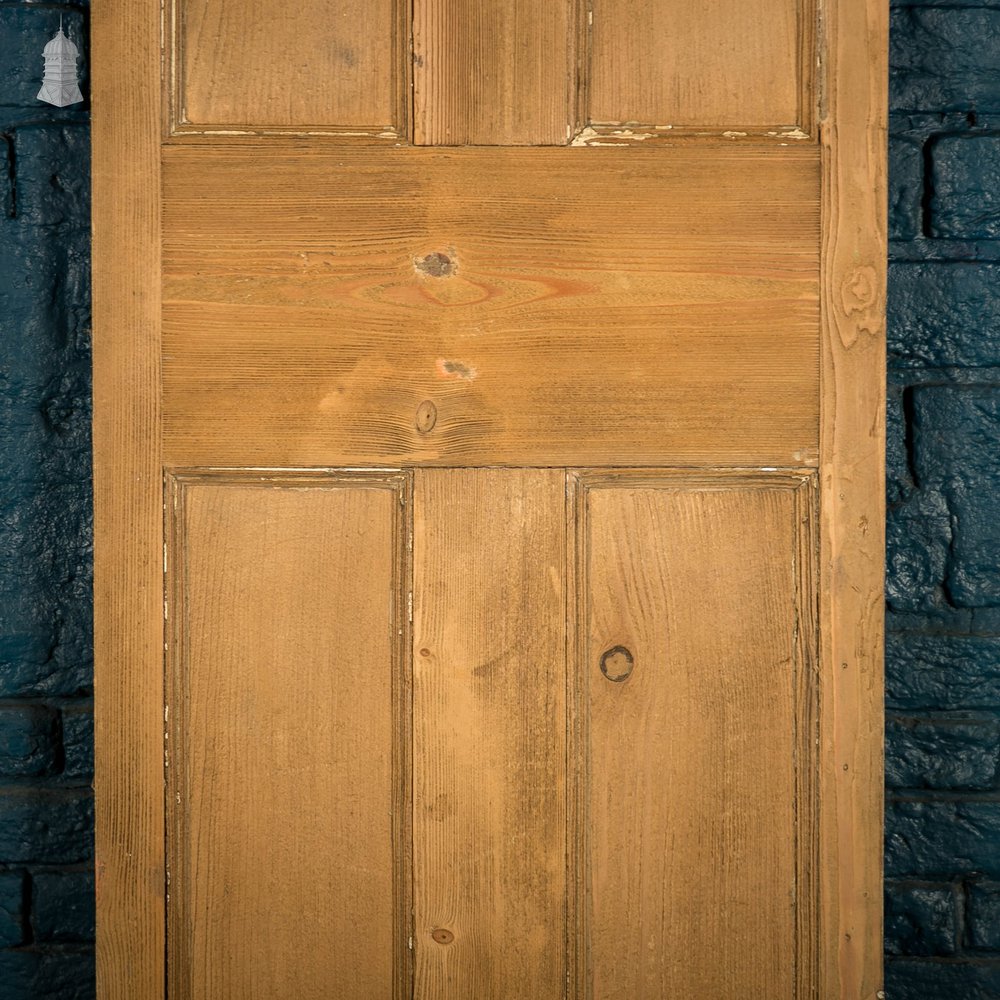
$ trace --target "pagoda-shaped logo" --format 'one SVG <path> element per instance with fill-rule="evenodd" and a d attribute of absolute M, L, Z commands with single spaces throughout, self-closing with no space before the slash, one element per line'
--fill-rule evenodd
<path fill-rule="evenodd" d="M 59 107 L 81 102 L 83 97 L 78 84 L 77 70 L 78 48 L 64 33 L 61 18 L 58 33 L 44 46 L 44 72 L 42 86 L 37 95 L 37 99 Z"/>

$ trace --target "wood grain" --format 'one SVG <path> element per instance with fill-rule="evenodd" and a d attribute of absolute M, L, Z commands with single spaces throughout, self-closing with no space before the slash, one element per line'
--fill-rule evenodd
<path fill-rule="evenodd" d="M 566 145 L 575 122 L 576 52 L 577 29 L 574 3 L 569 0 L 540 4 L 531 0 L 415 0 L 413 30 L 414 142 L 424 145 Z"/>
<path fill-rule="evenodd" d="M 416 1000 L 468 997 L 562 999 L 565 988 L 566 798 L 565 681 L 566 561 L 565 474 L 557 470 L 463 470 L 416 471 L 414 503 L 414 835 Z"/>
<path fill-rule="evenodd" d="M 401 521 L 406 484 L 404 476 L 251 478 L 183 477 L 174 484 L 170 566 L 172 636 L 168 695 L 169 945 L 171 1000 L 265 1000 L 284 995 L 326 1000 L 333 985 L 345 996 L 379 998 L 410 996 L 398 943 L 410 928 L 407 879 L 394 860 L 410 851 L 400 840 L 407 801 L 398 706 L 407 688 L 400 659 L 406 546 Z"/>
<path fill-rule="evenodd" d="M 822 660 L 829 682 L 823 705 L 824 813 L 822 833 L 823 881 L 824 996 L 868 1000 L 878 997 L 882 984 L 883 674 L 883 618 L 885 402 L 886 167 L 888 87 L 888 9 L 879 0 L 846 0 L 827 9 L 826 114 L 821 129 L 823 168 L 822 305 L 823 323 L 821 438 L 822 470 L 822 570 L 820 600 Z"/>
<path fill-rule="evenodd" d="M 801 883 L 813 866 L 815 783 L 798 772 L 815 770 L 814 651 L 799 645 L 799 623 L 814 605 L 814 596 L 800 588 L 810 580 L 811 481 L 782 474 L 584 475 L 580 497 L 581 653 L 577 666 L 584 722 L 584 820 L 580 829 L 589 891 L 587 905 L 588 996 L 596 1000 L 657 1000 L 678 995 L 719 999 L 812 997 L 816 989 L 809 921 L 799 926 L 798 906 L 813 912 Z M 810 962 L 809 978 L 799 982 L 798 965 Z"/>
<path fill-rule="evenodd" d="M 407 46 L 403 29 L 406 4 L 399 0 L 342 0 L 334 8 L 323 0 L 277 5 L 258 0 L 173 0 L 169 72 L 174 92 L 172 127 L 175 133 L 191 132 L 275 130 L 302 131 L 339 127 L 346 130 L 406 135 L 406 120 L 401 114 L 401 98 L 406 88 L 401 57 Z"/>
<path fill-rule="evenodd" d="M 813 4 L 805 0 L 715 0 L 695 4 L 672 0 L 591 0 L 589 72 L 586 88 L 589 123 L 636 123 L 719 132 L 726 130 L 748 132 L 809 127 L 812 84 Z"/>
<path fill-rule="evenodd" d="M 360 150 L 322 151 L 270 146 L 265 150 L 170 148 L 165 159 L 165 441 L 169 460 L 185 464 L 301 465 L 406 464 L 600 465 L 688 463 L 778 465 L 815 462 L 818 441 L 817 151 L 671 150 L 668 156 L 640 149 L 385 150 L 376 158 Z M 427 433 L 417 427 L 416 413 L 426 400 L 436 406 L 436 425 Z"/>
<path fill-rule="evenodd" d="M 164 973 L 163 636 L 162 558 L 163 548 L 160 431 L 160 269 L 159 137 L 161 133 L 159 82 L 160 12 L 157 5 L 100 1 L 92 6 L 93 56 L 91 91 L 93 111 L 93 293 L 95 733 L 97 988 L 101 1000 L 152 1000 L 163 996 Z"/>

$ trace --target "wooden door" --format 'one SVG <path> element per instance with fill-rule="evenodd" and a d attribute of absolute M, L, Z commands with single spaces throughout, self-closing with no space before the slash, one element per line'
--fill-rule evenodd
<path fill-rule="evenodd" d="M 352 0 L 283 6 L 225 0 L 114 3 L 94 6 L 99 991 L 103 1000 L 588 1000 L 876 998 L 880 986 L 881 637 L 885 14 L 879 0 L 681 3 L 677 0 Z"/>

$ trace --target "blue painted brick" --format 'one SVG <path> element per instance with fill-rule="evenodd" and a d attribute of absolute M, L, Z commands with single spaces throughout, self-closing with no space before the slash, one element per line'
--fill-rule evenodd
<path fill-rule="evenodd" d="M 907 7 L 893 11 L 890 35 L 890 105 L 895 109 L 906 111 L 992 110 L 1000 109 L 1000 10 L 981 7 L 950 8 L 942 7 Z"/>
<path fill-rule="evenodd" d="M 967 901 L 965 915 L 965 920 L 967 943 L 970 948 L 994 951 L 1000 951 L 1000 883 L 988 881 L 971 882 L 967 887 Z"/>
<path fill-rule="evenodd" d="M 3 319 L 4 336 L 0 340 L 0 370 L 19 383 L 30 385 L 44 384 L 55 376 L 76 370 L 88 362 L 90 339 L 89 270 L 89 234 L 80 228 L 62 229 L 56 239 L 47 228 L 9 220 L 0 229 L 0 259 L 5 264 L 0 270 L 0 315 Z"/>
<path fill-rule="evenodd" d="M 35 874 L 32 879 L 31 921 L 35 940 L 44 943 L 85 943 L 93 940 L 95 929 L 94 876 L 92 872 L 48 872 Z"/>
<path fill-rule="evenodd" d="M 62 726 L 64 761 L 63 773 L 66 778 L 87 779 L 93 777 L 93 753 L 94 721 L 91 709 L 81 709 L 62 712 Z"/>
<path fill-rule="evenodd" d="M 36 776 L 51 772 L 56 763 L 59 747 L 56 712 L 39 705 L 0 705 L 0 775 L 9 777 Z"/>
<path fill-rule="evenodd" d="M 889 145 L 889 238 L 897 240 L 911 240 L 921 235 L 922 227 L 923 175 L 923 150 L 921 142 L 890 136 Z"/>
<path fill-rule="evenodd" d="M 92 634 L 90 599 L 92 583 L 91 554 L 90 488 L 86 483 L 11 488 L 0 483 L 0 565 L 5 568 L 0 580 L 0 697 L 85 693 L 92 682 Z"/>
<path fill-rule="evenodd" d="M 944 137 L 934 143 L 931 154 L 933 193 L 930 204 L 930 234 L 936 237 L 971 239 L 994 239 L 1000 237 L 1000 136 L 970 134 Z"/>
<path fill-rule="evenodd" d="M 940 717 L 933 719 L 918 719 L 891 717 L 886 722 L 886 748 L 885 771 L 887 784 L 896 788 L 924 788 L 988 790 L 995 787 L 1000 756 L 1000 723 L 995 719 L 954 719 Z"/>
<path fill-rule="evenodd" d="M 89 224 L 90 212 L 89 171 L 90 137 L 89 128 L 83 123 L 49 123 L 15 128 L 12 133 L 15 171 L 16 216 L 22 223 L 40 225 L 70 224 L 84 227 Z"/>
<path fill-rule="evenodd" d="M 886 513 L 887 556 L 886 561 L 886 599 L 894 611 L 928 611 L 940 606 L 943 600 L 941 583 L 945 576 L 953 541 L 953 521 L 945 496 L 940 490 L 926 489 L 911 494 L 905 501 L 890 506 Z"/>
<path fill-rule="evenodd" d="M 0 465 L 3 469 L 3 480 L 9 485 L 33 482 L 59 483 L 66 482 L 86 483 L 89 477 L 91 444 L 89 394 L 86 372 L 72 370 L 60 375 L 56 374 L 27 382 L 5 377 L 0 372 L 0 424 L 5 432 L 0 445 Z"/>
<path fill-rule="evenodd" d="M 0 53 L 4 54 L 0 62 L 0 108 L 13 108 L 49 111 L 53 107 L 38 101 L 36 96 L 41 85 L 44 66 L 42 51 L 45 45 L 58 29 L 61 14 L 67 34 L 80 50 L 79 70 L 84 93 L 86 97 L 87 61 L 87 44 L 84 11 L 77 7 L 30 3 L 26 4 L 2 3 L 0 7 Z"/>
<path fill-rule="evenodd" d="M 973 636 L 941 636 L 889 632 L 886 637 L 886 701 L 890 708 L 903 711 L 934 709 L 951 710 L 1000 708 L 1000 638 Z"/>
<path fill-rule="evenodd" d="M 912 494 L 914 486 L 910 470 L 906 441 L 907 427 L 904 409 L 904 395 L 902 390 L 890 388 L 887 395 L 886 433 L 887 441 L 886 472 L 886 489 L 887 501 L 891 504 L 900 504 Z"/>
<path fill-rule="evenodd" d="M 1000 962 L 972 962 L 960 960 L 910 959 L 889 960 L 886 965 L 885 976 L 887 1000 L 996 1000 L 1000 995 Z"/>
<path fill-rule="evenodd" d="M 1000 366 L 1000 265 L 976 263 L 912 263 L 894 262 L 889 265 L 888 302 L 888 346 L 890 367 L 896 369 L 950 366 L 980 367 Z"/>
<path fill-rule="evenodd" d="M 0 952 L 0 983 L 4 987 L 3 1000 L 93 1000 L 95 993 L 95 965 L 93 951 L 89 950 L 54 950 L 50 951 L 30 950 Z"/>
<path fill-rule="evenodd" d="M 889 881 L 885 887 L 885 902 L 884 917 L 886 953 L 894 955 L 930 956 L 946 956 L 955 954 L 958 934 L 958 897 L 954 886 L 949 884 L 905 883 Z"/>
<path fill-rule="evenodd" d="M 19 872 L 0 872 L 0 948 L 22 945 L 25 939 L 25 915 L 24 910 L 25 888 L 25 877 Z"/>
<path fill-rule="evenodd" d="M 945 879 L 971 872 L 977 872 L 992 876 L 1000 874 L 1000 801 L 980 800 L 890 800 L 886 808 L 885 853 L 885 871 L 888 876 Z"/>
<path fill-rule="evenodd" d="M 11 137 L 0 133 L 0 219 L 12 218 L 14 210 L 13 163 L 13 150 Z"/>
<path fill-rule="evenodd" d="M 17 789 L 0 792 L 0 862 L 20 864 L 24 863 L 73 864 L 90 861 L 93 856 L 93 800 L 88 790 L 70 790 Z"/>
<path fill-rule="evenodd" d="M 995 488 L 1000 476 L 1000 387 L 979 386 L 934 386 L 914 390 L 913 421 L 914 459 L 919 484 L 940 490 L 947 503 L 953 527 L 944 584 L 953 603 L 959 607 L 997 606 L 1000 602 L 1000 492 Z"/>

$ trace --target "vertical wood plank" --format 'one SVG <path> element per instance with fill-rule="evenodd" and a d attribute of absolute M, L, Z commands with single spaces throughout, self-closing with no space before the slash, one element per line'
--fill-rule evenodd
<path fill-rule="evenodd" d="M 414 0 L 414 142 L 423 145 L 563 145 L 568 143 L 575 116 L 577 6 L 574 0 L 552 0 L 543 4 L 532 0 Z"/>
<path fill-rule="evenodd" d="M 205 476 L 179 479 L 174 492 L 169 568 L 172 598 L 168 711 L 169 949 L 171 1000 L 263 1000 L 290 995 L 306 1000 L 327 1000 L 333 987 L 345 995 L 383 1000 L 411 996 L 406 967 L 396 968 L 410 924 L 406 835 L 405 715 L 399 705 L 407 689 L 402 664 L 406 540 L 402 522 L 405 476 L 259 480 Z"/>
<path fill-rule="evenodd" d="M 808 926 L 802 940 L 798 910 L 812 911 L 803 879 L 812 863 L 814 784 L 804 772 L 814 769 L 813 653 L 798 644 L 800 617 L 810 615 L 812 596 L 800 592 L 811 561 L 808 505 L 799 502 L 809 483 L 785 478 L 772 484 L 755 476 L 659 478 L 609 475 L 586 486 L 581 497 L 581 655 L 576 665 L 582 690 L 585 752 L 583 850 L 589 881 L 588 944 L 592 1000 L 656 1000 L 673 995 L 735 1000 L 749 996 L 775 999 L 813 996 L 816 972 L 811 968 L 799 991 L 799 965 L 811 961 Z"/>
<path fill-rule="evenodd" d="M 414 505 L 414 838 L 416 989 L 417 1000 L 466 997 L 560 1000 L 566 985 L 565 940 L 565 695 L 566 543 L 564 473 L 557 470 L 424 470 L 416 473 Z"/>
<path fill-rule="evenodd" d="M 822 707 L 823 785 L 822 859 L 824 985 L 821 996 L 846 1000 L 873 1000 L 882 983 L 883 667 L 883 587 L 884 537 L 886 194 L 888 7 L 882 0 L 843 0 L 826 6 L 825 96 L 821 133 L 823 161 L 821 278 L 822 350 L 821 431 L 822 577 L 820 583 L 821 656 L 827 685 Z"/>
<path fill-rule="evenodd" d="M 92 6 L 93 204 L 93 348 L 95 555 L 95 752 L 97 916 L 97 987 L 100 1000 L 161 1000 L 164 981 L 164 911 L 162 481 L 160 454 L 160 277 L 159 266 L 160 12 L 158 4 L 96 0 Z"/>

